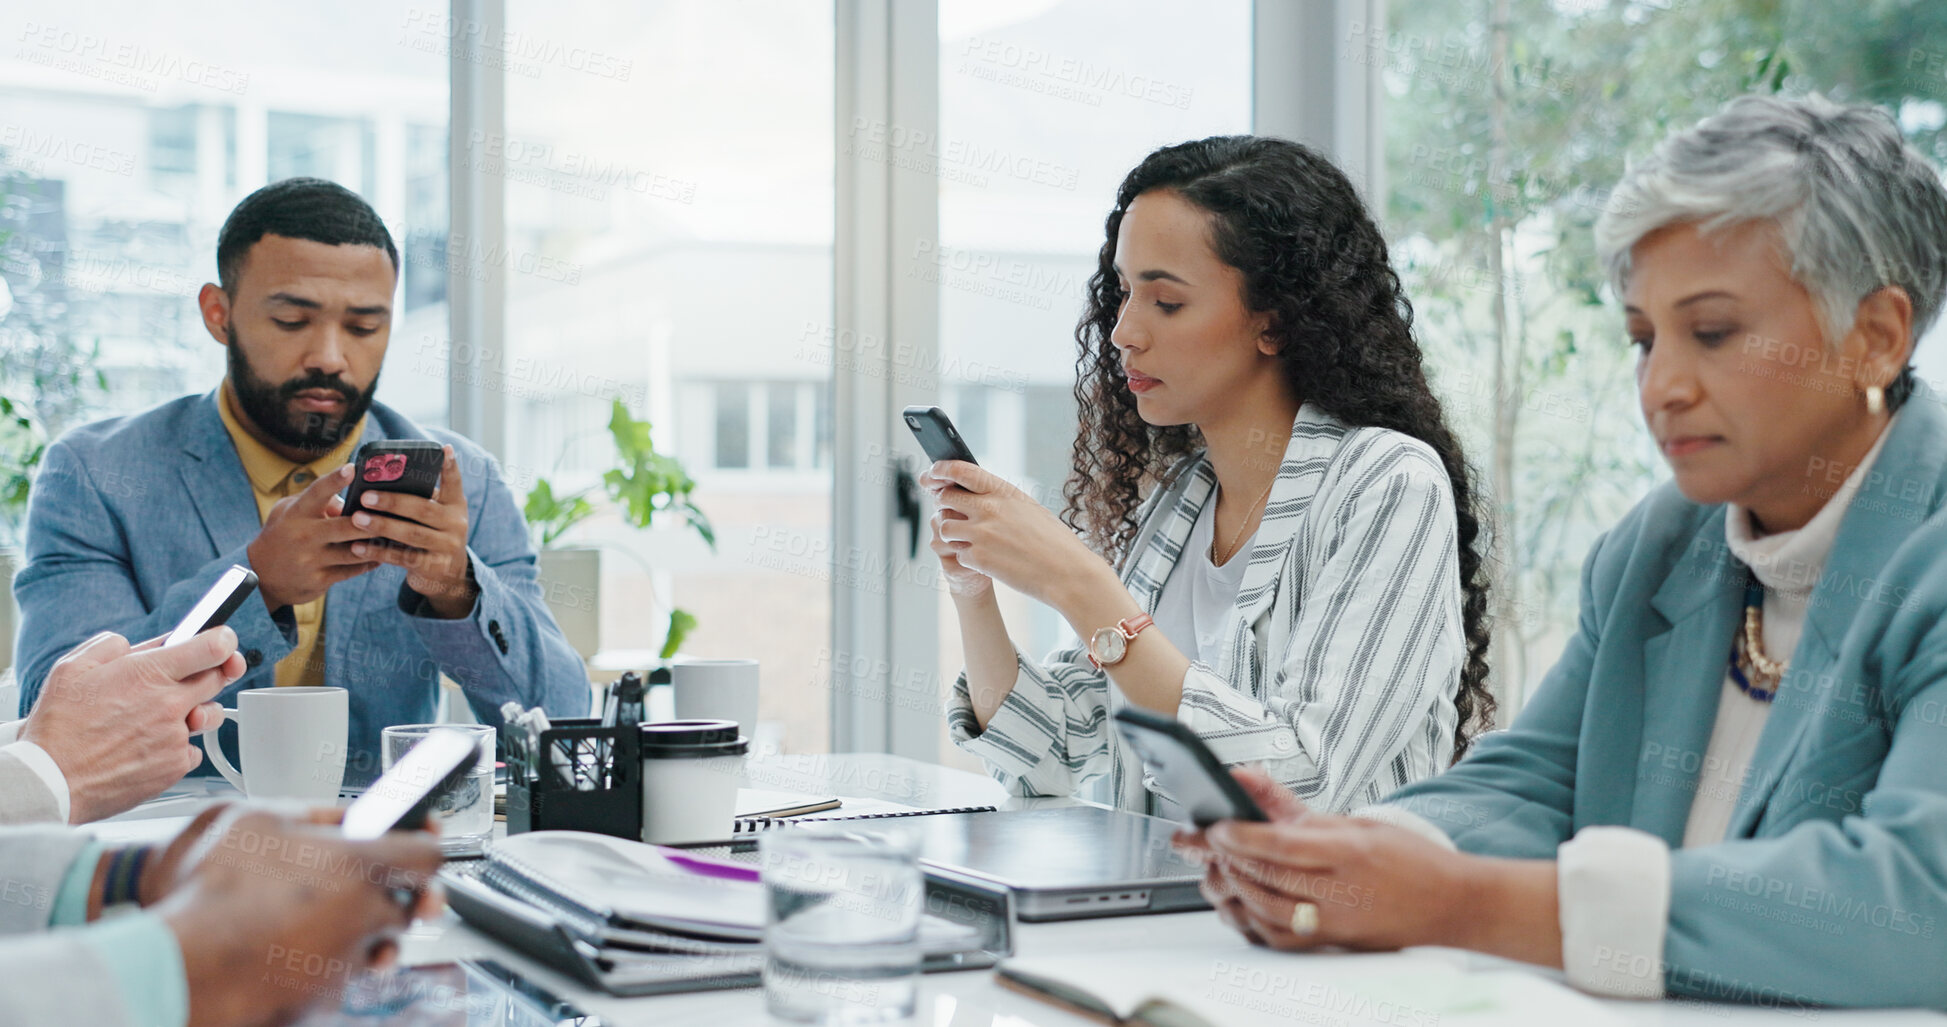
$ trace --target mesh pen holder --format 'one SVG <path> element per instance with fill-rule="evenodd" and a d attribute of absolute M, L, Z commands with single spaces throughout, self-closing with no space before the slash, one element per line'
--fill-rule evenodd
<path fill-rule="evenodd" d="M 561 719 L 539 735 L 539 751 L 531 750 L 519 733 L 502 729 L 507 745 L 508 782 L 506 831 L 509 835 L 537 830 L 570 830 L 600 833 L 639 842 L 642 832 L 642 768 L 637 724 L 603 727 L 599 718 Z"/>

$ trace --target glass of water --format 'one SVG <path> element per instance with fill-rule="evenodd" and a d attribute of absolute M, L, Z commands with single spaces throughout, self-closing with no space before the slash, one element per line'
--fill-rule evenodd
<path fill-rule="evenodd" d="M 916 841 L 905 833 L 862 831 L 850 825 L 803 825 L 777 828 L 762 834 L 759 843 L 767 910 L 763 980 L 769 1013 L 785 1020 L 828 1025 L 872 1024 L 908 1019 L 915 1013 L 921 952 L 919 934 L 925 887 L 916 857 Z"/>
<path fill-rule="evenodd" d="M 458 730 L 472 735 L 480 752 L 479 760 L 455 790 L 437 801 L 433 811 L 433 819 L 439 827 L 442 849 L 448 855 L 478 854 L 485 841 L 491 836 L 494 823 L 494 784 L 495 730 L 489 726 L 474 724 L 418 724 L 389 726 L 382 729 L 382 768 L 388 771 L 415 745 L 434 730 Z"/>

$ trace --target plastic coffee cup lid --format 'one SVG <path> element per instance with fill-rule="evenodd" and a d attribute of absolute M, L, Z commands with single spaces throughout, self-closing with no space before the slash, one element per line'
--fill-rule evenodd
<path fill-rule="evenodd" d="M 639 753 L 643 759 L 695 758 L 748 754 L 748 738 L 740 736 L 737 722 L 725 720 L 690 720 L 660 722 L 639 725 Z"/>

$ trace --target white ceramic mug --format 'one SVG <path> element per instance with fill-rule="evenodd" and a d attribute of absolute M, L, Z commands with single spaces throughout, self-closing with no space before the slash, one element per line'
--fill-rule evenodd
<path fill-rule="evenodd" d="M 743 735 L 754 738 L 759 706 L 759 665 L 756 659 L 686 659 L 673 662 L 670 666 L 675 718 L 679 720 L 729 720 L 737 723 Z"/>
<path fill-rule="evenodd" d="M 252 798 L 290 798 L 332 805 L 337 801 L 346 766 L 349 709 L 348 692 L 341 687 L 263 687 L 238 692 L 236 709 L 224 709 L 226 718 L 238 724 L 240 771 L 229 763 L 213 731 L 201 736 L 211 762 L 230 784 Z"/>

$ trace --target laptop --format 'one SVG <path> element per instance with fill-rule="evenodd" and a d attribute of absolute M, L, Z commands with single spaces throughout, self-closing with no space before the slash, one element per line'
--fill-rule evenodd
<path fill-rule="evenodd" d="M 1168 820 L 1090 805 L 910 818 L 899 825 L 918 837 L 920 859 L 927 867 L 1005 887 L 1013 896 L 1016 914 L 1024 922 L 1053 921 L 1209 909 L 1198 889 L 1203 869 L 1178 854 L 1170 840 L 1178 825 Z"/>

